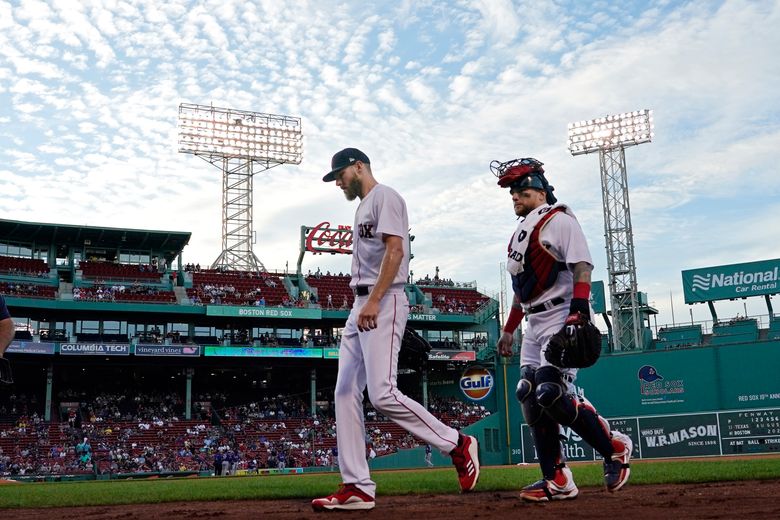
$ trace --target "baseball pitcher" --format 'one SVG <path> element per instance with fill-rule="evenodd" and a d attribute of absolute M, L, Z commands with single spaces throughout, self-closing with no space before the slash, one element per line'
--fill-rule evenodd
<path fill-rule="evenodd" d="M 409 253 L 408 218 L 405 202 L 395 190 L 379 183 L 374 179 L 368 156 L 358 149 L 348 148 L 334 154 L 330 172 L 323 177 L 324 182 L 334 181 L 349 201 L 361 199 L 355 214 L 351 281 L 350 285 L 356 296 L 343 333 L 340 345 L 337 381 L 334 394 L 339 467 L 343 481 L 341 489 L 332 495 L 311 501 L 314 511 L 341 510 L 365 510 L 374 508 L 376 484 L 371 480 L 365 454 L 365 430 L 363 406 L 363 391 L 367 388 L 370 401 L 376 410 L 403 427 L 415 436 L 450 456 L 457 470 L 461 492 L 466 492 L 475 488 L 479 475 L 478 445 L 475 437 L 463 435 L 438 420 L 422 406 L 402 393 L 396 386 L 398 358 L 409 310 L 405 289 L 409 268 Z"/>

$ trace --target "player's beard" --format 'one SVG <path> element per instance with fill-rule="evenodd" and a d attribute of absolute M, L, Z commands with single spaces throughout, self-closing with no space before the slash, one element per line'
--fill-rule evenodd
<path fill-rule="evenodd" d="M 349 183 L 344 191 L 345 196 L 349 202 L 353 200 L 362 194 L 362 185 L 361 181 L 357 177 L 353 177 Z"/>

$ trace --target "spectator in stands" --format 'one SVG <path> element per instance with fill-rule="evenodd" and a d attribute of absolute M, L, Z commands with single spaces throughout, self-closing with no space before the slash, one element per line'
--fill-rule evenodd
<path fill-rule="evenodd" d="M 214 455 L 213 463 L 214 467 L 214 473 L 216 477 L 222 475 L 223 461 L 223 456 L 221 452 L 217 451 Z"/>
<path fill-rule="evenodd" d="M 14 324 L 9 311 L 6 305 L 6 303 L 2 295 L 0 295 L 0 357 L 3 357 L 5 352 L 13 340 L 15 335 Z"/>

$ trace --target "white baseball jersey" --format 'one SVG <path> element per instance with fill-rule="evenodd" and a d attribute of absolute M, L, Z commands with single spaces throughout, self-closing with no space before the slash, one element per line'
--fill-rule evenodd
<path fill-rule="evenodd" d="M 521 350 L 521 366 L 528 365 L 536 367 L 549 365 L 543 354 L 552 335 L 560 330 L 568 315 L 573 292 L 573 275 L 571 270 L 574 264 L 585 262 L 592 265 L 592 260 L 584 234 L 576 218 L 569 208 L 560 204 L 555 206 L 566 209 L 553 215 L 543 226 L 539 234 L 539 240 L 546 249 L 557 260 L 566 264 L 567 268 L 560 271 L 553 285 L 542 292 L 523 307 L 527 308 L 543 304 L 555 298 L 562 298 L 564 302 L 548 310 L 528 315 L 528 321 Z M 519 225 L 513 239 L 513 244 L 524 231 L 527 237 L 531 235 L 531 227 L 541 219 L 536 218 L 549 212 L 550 206 L 544 205 L 532 211 L 528 218 L 523 220 Z M 522 250 L 511 245 L 509 255 L 525 252 L 525 247 L 521 246 Z M 576 375 L 576 369 L 561 370 L 573 379 Z"/>
<path fill-rule="evenodd" d="M 573 276 L 570 270 L 575 263 L 584 262 L 592 265 L 592 260 L 584 234 L 576 218 L 570 208 L 562 204 L 551 206 L 545 204 L 535 209 L 527 217 L 520 222 L 510 244 L 510 248 L 507 269 L 511 274 L 515 275 L 523 269 L 513 257 L 524 254 L 528 245 L 528 239 L 531 235 L 532 229 L 544 214 L 548 213 L 551 208 L 561 208 L 565 210 L 554 214 L 543 226 L 539 235 L 540 242 L 558 261 L 563 262 L 567 265 L 567 269 L 561 271 L 555 283 L 529 302 L 526 303 L 528 307 L 537 305 L 558 297 L 570 300 L 572 296 L 573 284 Z M 525 236 L 525 240 L 518 242 L 517 237 Z"/>
<path fill-rule="evenodd" d="M 360 203 L 355 218 L 351 287 L 375 285 L 386 249 L 382 235 L 397 235 L 403 239 L 404 257 L 392 284 L 380 301 L 375 329 L 360 331 L 357 326 L 358 316 L 368 300 L 368 295 L 357 295 L 343 332 L 339 352 L 338 376 L 334 393 L 339 467 L 343 482 L 354 485 L 371 496 L 375 496 L 376 484 L 371 480 L 366 455 L 363 392 L 367 388 L 370 401 L 379 412 L 400 425 L 416 437 L 435 447 L 445 454 L 457 446 L 458 432 L 440 421 L 421 405 L 401 392 L 396 385 L 398 354 L 409 312 L 409 303 L 404 291 L 409 265 L 408 220 L 405 203 L 398 193 L 389 187 L 377 183 Z"/>
<path fill-rule="evenodd" d="M 397 192 L 388 186 L 377 183 L 360 203 L 356 211 L 353 230 L 352 278 L 350 284 L 353 289 L 357 286 L 371 286 L 376 283 L 386 248 L 382 235 L 394 235 L 402 238 L 404 258 L 394 279 L 392 285 L 405 284 L 408 278 L 409 264 L 408 216 L 405 202 Z"/>

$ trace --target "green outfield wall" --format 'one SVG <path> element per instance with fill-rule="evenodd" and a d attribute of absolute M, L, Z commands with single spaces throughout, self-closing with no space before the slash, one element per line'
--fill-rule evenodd
<path fill-rule="evenodd" d="M 765 341 L 729 345 L 605 355 L 591 368 L 580 370 L 575 384 L 578 392 L 591 401 L 613 427 L 633 437 L 635 458 L 686 457 L 770 453 L 780 453 L 780 341 Z M 493 429 L 504 448 L 500 454 L 487 454 L 496 463 L 535 463 L 536 457 L 530 433 L 514 395 L 519 376 L 519 358 L 515 357 L 508 363 L 486 366 L 494 376 L 494 387 L 484 402 L 495 414 L 469 427 L 483 447 L 493 442 Z M 563 428 L 564 445 L 568 460 L 594 461 L 600 457 L 569 428 Z M 458 386 L 458 377 L 440 382 L 431 382 L 431 391 L 470 400 Z M 414 463 L 416 455 L 402 462 Z"/>

